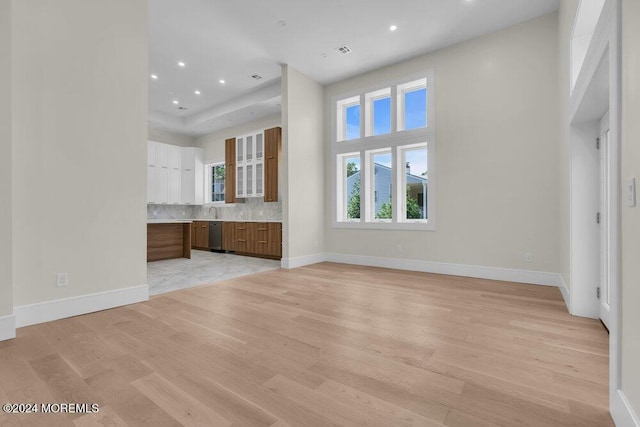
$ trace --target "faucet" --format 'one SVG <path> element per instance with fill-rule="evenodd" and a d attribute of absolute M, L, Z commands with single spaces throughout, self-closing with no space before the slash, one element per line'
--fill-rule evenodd
<path fill-rule="evenodd" d="M 211 215 L 212 210 L 214 211 L 213 218 L 213 219 L 217 219 L 218 215 L 218 211 L 216 207 L 210 207 L 209 210 L 209 215 Z"/>

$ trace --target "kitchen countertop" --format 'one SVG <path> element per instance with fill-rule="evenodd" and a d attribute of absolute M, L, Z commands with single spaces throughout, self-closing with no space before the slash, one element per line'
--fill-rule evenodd
<path fill-rule="evenodd" d="M 195 221 L 221 222 L 251 222 L 274 223 L 279 223 L 283 221 L 279 219 L 278 220 L 270 219 L 222 219 L 200 218 L 194 219 L 148 219 L 147 222 L 149 224 L 160 224 L 183 223 L 191 223 Z"/>

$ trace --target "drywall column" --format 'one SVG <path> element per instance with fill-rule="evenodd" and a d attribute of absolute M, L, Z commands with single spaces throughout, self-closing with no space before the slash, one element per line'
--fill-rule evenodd
<path fill-rule="evenodd" d="M 621 152 L 622 206 L 622 223 L 621 227 L 622 245 L 622 280 L 621 299 L 622 305 L 621 322 L 622 344 L 621 367 L 622 391 L 627 400 L 631 410 L 635 411 L 636 417 L 640 416 L 640 342 L 640 311 L 638 307 L 640 300 L 640 265 L 638 261 L 640 256 L 640 207 L 636 200 L 636 207 L 628 207 L 625 186 L 631 178 L 636 178 L 636 184 L 640 184 L 640 123 L 638 119 L 640 115 L 640 28 L 637 24 L 640 20 L 640 3 L 636 0 L 622 0 L 622 133 Z"/>
<path fill-rule="evenodd" d="M 11 179 L 11 143 L 12 139 L 11 132 L 11 0 L 0 0 L 0 341 L 15 337 L 15 324 L 13 314 L 12 276 L 12 202 Z"/>
<path fill-rule="evenodd" d="M 560 266 L 560 273 L 565 289 L 561 288 L 566 303 L 569 304 L 569 290 L 572 279 L 570 273 L 570 166 L 571 163 L 570 124 L 569 118 L 571 75 L 570 61 L 571 51 L 570 47 L 572 32 L 578 6 L 578 0 L 565 0 L 560 3 L 559 12 L 558 63 L 558 89 L 560 109 L 560 139 L 558 160 L 559 174 L 558 186 L 559 194 L 559 214 L 558 243 Z"/>
<path fill-rule="evenodd" d="M 283 268 L 290 268 L 322 261 L 324 256 L 324 199 L 325 195 L 324 184 L 324 138 L 323 87 L 317 83 L 288 65 L 284 65 L 282 70 L 283 168 L 282 178 L 284 196 L 283 201 Z"/>
<path fill-rule="evenodd" d="M 148 78 L 147 1 L 21 0 L 12 2 L 12 55 L 13 208 L 13 234 L 13 263 L 14 307 L 17 325 L 21 326 L 126 304 L 149 298 L 146 280 L 146 162 Z M 57 287 L 57 273 L 68 273 L 66 286 Z"/>

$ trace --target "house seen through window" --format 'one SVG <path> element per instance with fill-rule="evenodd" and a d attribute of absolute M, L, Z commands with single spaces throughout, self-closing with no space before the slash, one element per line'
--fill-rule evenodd
<path fill-rule="evenodd" d="M 217 202 L 225 202 L 225 166 L 223 162 L 219 164 L 208 165 L 207 169 L 208 181 L 208 202 L 212 203 Z"/>

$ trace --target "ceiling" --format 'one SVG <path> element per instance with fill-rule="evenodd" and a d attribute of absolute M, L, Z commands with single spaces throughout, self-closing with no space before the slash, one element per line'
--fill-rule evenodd
<path fill-rule="evenodd" d="M 280 78 L 281 64 L 288 64 L 322 84 L 328 84 L 393 63 L 483 35 L 556 10 L 560 0 L 228 0 L 150 0 L 149 51 L 149 126 L 191 135 L 198 135 L 216 131 L 280 112 Z M 334 49 L 345 43 L 353 52 L 342 56 Z M 397 30 L 391 32 L 390 25 L 397 25 Z M 256 73 L 261 79 L 252 78 Z"/>

